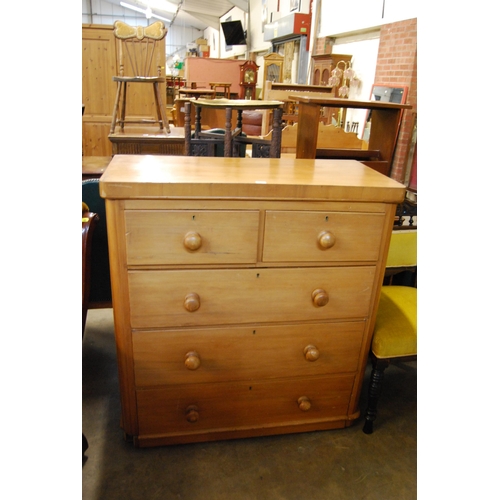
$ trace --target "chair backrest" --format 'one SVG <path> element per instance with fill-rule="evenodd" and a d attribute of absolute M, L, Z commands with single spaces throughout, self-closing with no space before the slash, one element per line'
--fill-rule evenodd
<path fill-rule="evenodd" d="M 417 230 L 395 230 L 392 232 L 386 267 L 390 268 L 413 267 L 417 265 Z"/>
<path fill-rule="evenodd" d="M 384 281 L 384 285 L 393 285 L 416 286 L 417 278 L 417 229 L 406 230 L 396 229 L 392 232 L 386 266 Z"/>
<path fill-rule="evenodd" d="M 146 27 L 139 26 L 135 27 L 131 26 L 121 21 L 114 22 L 114 34 L 119 43 L 118 46 L 119 76 L 149 77 L 154 76 L 160 76 L 161 72 L 161 66 L 159 63 L 158 55 L 155 51 L 158 42 L 166 36 L 167 30 L 162 22 L 158 21 Z M 152 65 L 156 62 L 155 66 Z"/>

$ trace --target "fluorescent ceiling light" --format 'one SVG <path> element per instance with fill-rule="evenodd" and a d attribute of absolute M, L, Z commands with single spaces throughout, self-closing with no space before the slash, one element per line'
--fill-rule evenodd
<path fill-rule="evenodd" d="M 121 6 L 135 11 L 140 13 L 145 14 L 145 10 L 141 8 L 137 7 L 133 5 L 122 2 L 120 2 L 120 4 Z"/>
<path fill-rule="evenodd" d="M 176 13 L 178 8 L 178 5 L 173 4 L 165 0 L 147 0 L 147 2 L 143 1 L 140 3 L 146 3 L 153 9 L 164 11 L 172 13 Z"/>
<path fill-rule="evenodd" d="M 124 2 L 119 2 L 122 7 L 130 9 L 143 14 L 147 17 L 147 10 L 138 7 Z M 172 21 L 170 20 L 165 18 L 157 15 L 151 12 L 150 17 L 156 18 L 165 21 L 169 23 Z"/>

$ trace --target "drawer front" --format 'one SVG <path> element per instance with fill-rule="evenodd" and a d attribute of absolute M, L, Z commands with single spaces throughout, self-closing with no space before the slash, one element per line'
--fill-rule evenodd
<path fill-rule="evenodd" d="M 133 337 L 135 376 L 136 386 L 145 387 L 173 384 L 214 383 L 230 381 L 320 375 L 347 372 L 355 372 L 358 368 L 359 357 L 365 322 L 359 321 L 348 323 L 265 326 L 163 331 L 134 332 Z"/>
<path fill-rule="evenodd" d="M 263 257 L 263 262 L 308 262 L 377 261 L 379 252 L 385 216 L 381 214 L 334 212 L 266 211 Z"/>
<path fill-rule="evenodd" d="M 315 422 L 346 415 L 355 376 L 343 375 L 334 377 L 315 377 L 304 379 L 292 379 L 272 381 L 256 381 L 214 384 L 196 384 L 184 386 L 172 386 L 156 389 L 143 389 L 137 391 L 139 434 L 143 436 L 150 435 L 188 434 L 206 431 L 215 432 L 229 429 L 266 427 L 294 423 L 301 424 Z"/>
<path fill-rule="evenodd" d="M 257 253 L 259 222 L 259 211 L 155 211 L 127 210 L 125 214 L 127 261 L 128 265 L 207 264 L 238 263 L 256 263 Z"/>
<path fill-rule="evenodd" d="M 230 324 L 250 324 L 266 322 L 321 321 L 341 319 L 359 319 L 368 317 L 373 284 L 376 268 L 371 266 L 360 267 L 271 269 L 187 270 L 155 271 L 129 271 L 130 315 L 132 328 L 194 326 Z"/>

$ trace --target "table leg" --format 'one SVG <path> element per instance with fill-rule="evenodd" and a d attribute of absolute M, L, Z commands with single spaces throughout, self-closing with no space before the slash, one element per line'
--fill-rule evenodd
<path fill-rule="evenodd" d="M 281 154 L 282 119 L 283 112 L 283 108 L 275 108 L 273 111 L 273 129 L 271 141 L 270 152 L 270 158 L 280 158 Z"/>
<path fill-rule="evenodd" d="M 191 102 L 187 101 L 184 106 L 185 106 L 185 120 L 184 124 L 185 132 L 185 156 L 190 156 L 191 150 Z"/>
<path fill-rule="evenodd" d="M 242 129 L 242 114 L 243 110 L 241 109 L 237 109 L 237 121 L 236 128 L 241 129 Z"/>
<path fill-rule="evenodd" d="M 225 138 L 224 141 L 224 157 L 232 157 L 232 108 L 228 107 L 226 109 Z"/>
<path fill-rule="evenodd" d="M 371 115 L 371 125 L 368 149 L 380 151 L 380 160 L 392 163 L 402 116 L 402 110 L 393 110 L 373 109 Z"/>
<path fill-rule="evenodd" d="M 297 137 L 296 158 L 301 158 L 314 159 L 316 155 L 317 142 L 318 136 L 318 127 L 320 116 L 320 106 L 315 104 L 310 104 L 299 102 L 299 108 Z"/>
<path fill-rule="evenodd" d="M 195 109 L 195 126 L 194 135 L 195 139 L 199 139 L 199 137 L 201 130 L 201 106 L 196 106 Z"/>

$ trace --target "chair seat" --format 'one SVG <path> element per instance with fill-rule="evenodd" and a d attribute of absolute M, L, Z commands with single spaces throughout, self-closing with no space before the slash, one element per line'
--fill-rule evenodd
<path fill-rule="evenodd" d="M 130 82 L 147 83 L 164 82 L 167 80 L 163 77 L 151 76 L 152 77 L 140 76 L 113 76 L 112 79 L 117 82 L 121 82 L 132 83 Z"/>
<path fill-rule="evenodd" d="M 417 289 L 413 287 L 399 286 L 382 286 L 380 301 L 372 343 L 372 352 L 378 358 L 392 358 L 417 355 Z"/>

